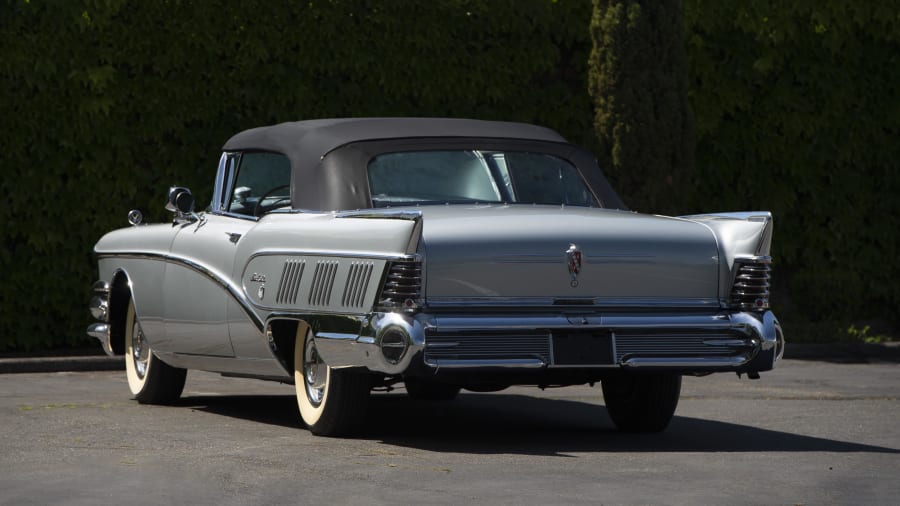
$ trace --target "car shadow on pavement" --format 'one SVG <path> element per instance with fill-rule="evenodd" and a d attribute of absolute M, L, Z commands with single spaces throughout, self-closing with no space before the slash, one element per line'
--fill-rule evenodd
<path fill-rule="evenodd" d="M 853 452 L 900 454 L 900 449 L 830 439 L 785 432 L 734 423 L 675 416 L 666 432 L 655 434 L 632 434 L 617 432 L 602 405 L 563 399 L 540 398 L 520 395 L 463 393 L 455 401 L 433 402 L 412 400 L 402 393 L 371 395 L 366 427 L 355 439 L 381 441 L 387 444 L 430 451 L 482 454 L 565 455 L 574 452 Z M 261 396 L 200 396 L 183 398 L 178 405 L 220 415 L 302 430 L 294 396 L 265 395 Z"/>
<path fill-rule="evenodd" d="M 265 394 L 267 395 L 197 395 L 183 396 L 171 405 L 178 407 L 185 407 L 204 412 L 283 427 L 303 429 L 304 427 L 299 417 L 296 398 L 293 396 Z"/>

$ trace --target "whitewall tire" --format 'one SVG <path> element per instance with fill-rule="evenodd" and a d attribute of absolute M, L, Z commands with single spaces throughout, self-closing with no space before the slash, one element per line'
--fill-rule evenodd
<path fill-rule="evenodd" d="M 126 374 L 130 390 L 138 402 L 148 404 L 165 404 L 173 402 L 179 398 L 183 390 L 186 376 L 186 369 L 172 367 L 155 357 L 145 337 L 139 321 L 136 315 L 133 300 L 129 300 L 125 331 L 125 349 Z"/>
<path fill-rule="evenodd" d="M 294 375 L 296 395 L 301 418 L 313 434 L 325 436 L 348 434 L 358 429 L 363 423 L 371 385 L 370 377 L 364 372 L 353 369 L 336 369 L 329 367 L 318 353 L 312 331 L 306 325 L 300 324 L 298 328 L 295 342 L 294 359 Z"/>

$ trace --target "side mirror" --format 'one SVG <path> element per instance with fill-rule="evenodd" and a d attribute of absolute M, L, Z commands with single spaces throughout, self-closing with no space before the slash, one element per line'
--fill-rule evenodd
<path fill-rule="evenodd" d="M 193 212 L 194 208 L 195 201 L 192 195 L 189 191 L 187 191 L 180 193 L 176 196 L 175 207 L 182 213 L 187 214 Z"/>
<path fill-rule="evenodd" d="M 174 224 L 183 224 L 192 223 L 203 219 L 194 212 L 195 199 L 189 189 L 184 187 L 171 187 L 169 191 L 167 205 L 164 207 L 168 210 L 175 213 Z"/>
<path fill-rule="evenodd" d="M 190 190 L 184 187 L 171 187 L 168 196 L 168 201 L 165 207 L 167 210 L 181 214 L 189 214 L 193 213 L 195 201 Z"/>

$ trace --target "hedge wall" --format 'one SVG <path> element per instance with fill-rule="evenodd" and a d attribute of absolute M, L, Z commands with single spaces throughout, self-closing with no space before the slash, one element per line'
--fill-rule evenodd
<path fill-rule="evenodd" d="M 752 1 L 732 0 L 714 2 L 694 0 L 684 2 L 691 73 L 691 98 L 696 116 L 698 179 L 689 209 L 769 208 L 775 215 L 776 300 L 789 333 L 792 321 L 834 320 L 863 326 L 866 322 L 885 332 L 896 332 L 900 316 L 900 219 L 900 10 L 888 3 L 847 0 Z"/>
<path fill-rule="evenodd" d="M 599 165 L 617 182 L 617 190 L 628 196 L 629 207 L 636 209 L 651 209 L 662 214 L 676 214 L 684 210 L 684 200 L 677 198 L 692 188 L 695 146 L 693 116 L 688 96 L 688 70 L 681 0 L 593 0 L 594 9 L 590 26 L 593 47 L 589 62 L 589 90 L 595 106 L 594 128 L 599 140 L 597 155 Z"/>
<path fill-rule="evenodd" d="M 536 122 L 559 130 L 572 141 L 595 148 L 585 66 L 590 48 L 591 2 L 542 0 L 318 1 L 284 4 L 261 1 L 100 1 L 0 0 L 0 189 L 6 202 L 0 209 L 0 266 L 6 278 L 0 286 L 0 350 L 84 344 L 90 283 L 97 277 L 90 248 L 105 231 L 125 225 L 125 212 L 137 206 L 153 221 L 168 218 L 161 207 L 169 184 L 192 186 L 201 201 L 208 197 L 220 145 L 234 132 L 263 124 L 314 117 L 388 115 L 456 116 Z M 808 319 L 867 317 L 898 320 L 897 246 L 898 72 L 897 14 L 849 2 L 754 3 L 689 1 L 685 6 L 692 106 L 697 119 L 697 194 L 672 195 L 673 203 L 688 211 L 770 208 L 776 213 L 776 252 L 783 304 Z"/>
<path fill-rule="evenodd" d="M 91 246 L 105 231 L 126 225 L 127 210 L 140 207 L 150 221 L 168 218 L 162 208 L 169 184 L 190 185 L 201 202 L 209 196 L 220 147 L 233 132 L 275 122 L 319 117 L 395 115 L 455 116 L 535 122 L 565 131 L 575 142 L 592 143 L 591 110 L 585 75 L 590 3 L 506 0 L 476 1 L 322 1 L 283 3 L 263 1 L 0 1 L 0 133 L 4 206 L 0 207 L 3 247 L 0 260 L 6 280 L 0 287 L 0 350 L 83 344 L 90 285 L 97 277 Z"/>

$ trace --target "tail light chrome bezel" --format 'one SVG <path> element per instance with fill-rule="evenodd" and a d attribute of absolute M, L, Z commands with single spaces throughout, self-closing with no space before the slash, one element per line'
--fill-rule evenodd
<path fill-rule="evenodd" d="M 734 275 L 730 295 L 730 303 L 733 308 L 748 311 L 767 311 L 770 306 L 770 286 L 772 257 L 768 256 L 747 256 L 734 258 Z"/>
<path fill-rule="evenodd" d="M 376 310 L 386 312 L 398 312 L 413 313 L 419 310 L 423 303 L 423 264 L 421 256 L 417 255 L 389 260 L 386 265 L 384 277 L 377 299 Z"/>

